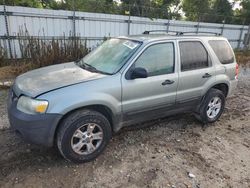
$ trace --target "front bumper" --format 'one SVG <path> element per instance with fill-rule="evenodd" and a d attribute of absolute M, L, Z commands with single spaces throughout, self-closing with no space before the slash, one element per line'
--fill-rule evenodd
<path fill-rule="evenodd" d="M 62 114 L 42 114 L 32 115 L 24 113 L 16 109 L 17 103 L 17 98 L 11 89 L 9 93 L 8 106 L 8 115 L 11 128 L 20 133 L 24 140 L 31 143 L 42 145 L 49 147 L 53 146 L 54 142 L 54 139 L 55 131 L 60 119 L 62 118 Z"/>

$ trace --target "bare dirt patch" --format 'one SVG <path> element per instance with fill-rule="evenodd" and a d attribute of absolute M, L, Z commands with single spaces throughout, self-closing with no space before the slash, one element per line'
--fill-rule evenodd
<path fill-rule="evenodd" d="M 80 165 L 76 165 L 65 161 L 53 148 L 49 149 L 24 143 L 21 139 L 17 138 L 11 130 L 7 129 L 0 131 L 0 187 L 175 187 L 179 188 L 194 187 L 238 187 L 245 188 L 250 187 L 250 90 L 250 69 L 242 69 L 237 93 L 227 99 L 226 109 L 219 121 L 208 126 L 202 126 L 192 115 L 186 114 L 149 122 L 122 131 L 118 134 L 114 136 L 104 153 L 94 161 Z M 5 105 L 7 91 L 1 91 L 0 98 L 0 127 L 8 127 Z M 188 173 L 194 174 L 196 178 L 189 178 Z"/>

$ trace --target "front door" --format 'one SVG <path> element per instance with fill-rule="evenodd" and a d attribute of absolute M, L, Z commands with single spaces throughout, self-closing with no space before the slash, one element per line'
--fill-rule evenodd
<path fill-rule="evenodd" d="M 148 73 L 148 77 L 135 79 L 126 78 L 125 73 L 122 78 L 122 108 L 124 116 L 124 121 L 132 121 L 140 118 L 145 120 L 153 118 L 151 116 L 157 117 L 161 113 L 174 106 L 175 104 L 178 81 L 178 74 L 175 70 L 175 64 L 176 60 L 175 51 L 175 42 L 173 41 L 171 42 L 167 42 L 152 44 L 145 48 L 141 54 L 135 61 L 130 68 L 129 71 L 137 67 L 140 67 L 146 69 Z"/>

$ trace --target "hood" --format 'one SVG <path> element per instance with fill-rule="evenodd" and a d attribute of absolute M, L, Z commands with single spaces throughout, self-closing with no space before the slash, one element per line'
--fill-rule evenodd
<path fill-rule="evenodd" d="M 49 66 L 30 71 L 17 77 L 17 78 L 13 87 L 15 93 L 18 97 L 22 94 L 32 97 L 35 97 L 43 93 L 63 87 L 78 83 L 92 80 L 107 76 L 102 74 L 90 72 L 79 67 L 73 62 L 67 63 Z"/>

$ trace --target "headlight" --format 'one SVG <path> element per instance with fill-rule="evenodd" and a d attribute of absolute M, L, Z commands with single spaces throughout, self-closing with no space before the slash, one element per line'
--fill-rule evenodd
<path fill-rule="evenodd" d="M 25 113 L 32 114 L 38 114 L 45 113 L 47 109 L 48 105 L 48 101 L 42 100 L 38 100 L 30 98 L 25 96 L 21 96 L 18 101 L 17 105 L 17 109 Z"/>

